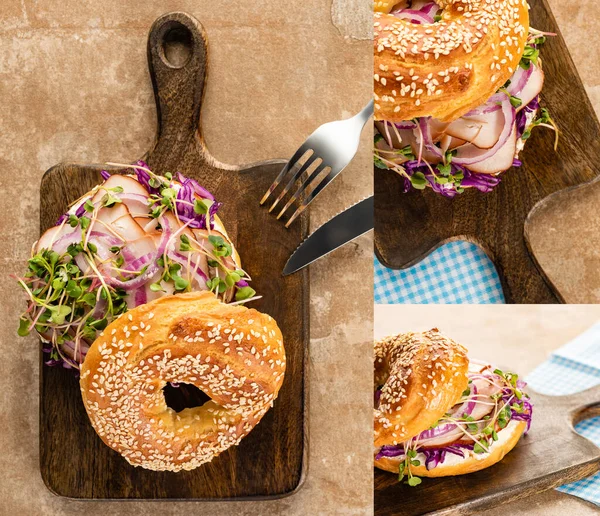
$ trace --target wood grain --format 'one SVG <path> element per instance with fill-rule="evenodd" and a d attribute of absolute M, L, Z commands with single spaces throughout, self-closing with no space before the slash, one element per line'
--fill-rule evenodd
<path fill-rule="evenodd" d="M 200 118 L 207 63 L 206 39 L 201 24 L 185 13 L 170 13 L 158 19 L 151 28 L 148 43 L 148 57 L 158 114 L 158 126 L 156 143 L 143 159 L 158 173 L 178 171 L 201 182 L 224 204 L 219 213 L 242 258 L 244 267 L 253 278 L 253 287 L 264 297 L 251 305 L 274 317 L 282 330 L 288 359 L 286 377 L 274 407 L 242 442 L 196 470 L 178 473 L 154 472 L 130 466 L 121 456 L 103 444 L 90 425 L 81 400 L 77 379 L 67 370 L 45 367 L 40 355 L 40 466 L 44 483 L 57 495 L 88 499 L 254 499 L 280 497 L 292 492 L 300 486 L 306 472 L 307 442 L 305 411 L 305 373 L 308 339 L 308 275 L 306 271 L 283 278 L 281 272 L 291 253 L 307 234 L 308 220 L 306 214 L 288 230 L 258 205 L 258 201 L 282 166 L 283 161 L 267 161 L 243 167 L 225 165 L 215 160 L 205 147 L 200 128 Z M 70 203 L 101 181 L 99 165 L 60 164 L 47 171 L 41 182 L 41 231 L 52 226 Z M 175 55 L 168 47 L 165 55 L 164 40 L 177 42 Z M 187 60 L 177 58 L 185 55 L 186 46 L 189 51 Z"/>
<path fill-rule="evenodd" d="M 553 397 L 530 392 L 534 407 L 534 415 L 531 430 L 503 460 L 490 468 L 472 474 L 434 479 L 425 478 L 420 486 L 413 488 L 397 481 L 397 475 L 375 469 L 375 515 L 380 516 L 402 515 L 409 516 L 426 514 L 447 515 L 469 515 L 505 503 L 523 498 L 591 475 L 600 470 L 600 448 L 574 431 L 573 425 L 582 420 L 600 415 L 600 385 L 586 391 L 569 396 Z"/>
<path fill-rule="evenodd" d="M 558 152 L 553 150 L 554 134 L 551 130 L 535 129 L 520 158 L 524 167 L 509 170 L 504 176 L 501 185 L 488 195 L 471 190 L 453 200 L 443 198 L 429 190 L 402 194 L 403 179 L 388 171 L 375 169 L 375 243 L 377 256 L 384 265 L 395 270 L 413 265 L 441 245 L 451 240 L 464 239 L 479 244 L 496 264 L 507 303 L 556 303 L 562 298 L 545 279 L 529 253 L 523 235 L 525 219 L 535 204 L 552 193 L 596 178 L 600 151 L 599 124 L 554 18 L 546 0 L 531 0 L 531 25 L 538 29 L 558 34 L 548 39 L 541 51 L 546 80 L 541 96 L 541 104 L 549 109 L 562 132 Z"/>

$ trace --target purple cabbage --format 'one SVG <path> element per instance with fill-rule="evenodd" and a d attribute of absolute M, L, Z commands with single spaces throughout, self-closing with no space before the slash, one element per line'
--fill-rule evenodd
<path fill-rule="evenodd" d="M 212 200 L 210 201 L 215 201 L 214 197 L 208 190 L 203 187 L 196 181 L 190 178 L 185 177 L 180 173 L 178 173 L 179 182 L 183 185 L 187 184 L 190 185 L 193 190 L 196 194 L 202 198 Z"/>
<path fill-rule="evenodd" d="M 384 457 L 392 458 L 404 455 L 404 450 L 403 446 L 399 445 L 385 445 L 381 447 L 379 452 L 374 459 L 378 460 Z"/>
<path fill-rule="evenodd" d="M 425 456 L 425 465 L 428 471 L 443 463 L 448 453 L 456 455 L 464 458 L 465 456 L 464 450 L 473 450 L 475 444 L 453 444 L 448 446 L 439 448 L 422 448 L 417 451 Z M 405 455 L 403 445 L 384 445 L 374 459 L 378 460 L 384 457 L 393 458 Z"/>
<path fill-rule="evenodd" d="M 196 229 L 207 229 L 207 216 L 203 214 L 197 214 L 194 210 L 193 205 L 196 199 L 196 196 L 213 201 L 208 211 L 208 217 L 211 229 L 214 229 L 214 216 L 222 204 L 215 201 L 214 197 L 207 189 L 203 187 L 195 180 L 178 173 L 178 181 L 182 184 L 177 194 L 177 200 L 186 202 L 176 203 L 177 212 L 181 221 L 185 223 L 189 223 L 189 227 Z M 146 170 L 136 169 L 136 175 L 139 183 L 143 185 L 150 194 L 159 195 L 159 189 L 150 185 L 151 176 Z M 136 166 L 149 169 L 148 164 L 142 161 L 137 161 Z"/>
<path fill-rule="evenodd" d="M 456 444 L 441 448 L 425 448 L 419 451 L 424 454 L 426 458 L 425 465 L 427 470 L 430 470 L 436 467 L 441 463 L 443 463 L 448 453 L 456 455 L 464 459 L 465 455 L 464 450 L 472 450 L 474 446 L 473 444 Z"/>
<path fill-rule="evenodd" d="M 109 171 L 103 170 L 100 172 L 103 179 L 106 180 L 112 175 L 108 172 Z"/>
<path fill-rule="evenodd" d="M 176 198 L 187 202 L 183 203 L 177 203 L 177 210 L 181 221 L 185 223 L 189 222 L 190 228 L 203 229 L 207 229 L 207 216 L 203 214 L 197 214 L 194 210 L 193 205 L 197 196 L 212 201 L 208 211 L 208 216 L 210 223 L 210 228 L 214 229 L 214 216 L 223 203 L 216 202 L 212 194 L 193 179 L 187 178 L 178 172 L 178 179 L 181 183 L 181 187 Z"/>
<path fill-rule="evenodd" d="M 510 406 L 510 419 L 513 420 L 526 422 L 526 429 L 524 433 L 526 435 L 530 430 L 533 411 L 533 406 L 529 398 L 523 396 L 521 400 L 518 400 L 511 389 L 505 388 L 503 392 L 502 400 Z M 522 409 L 522 412 L 518 412 L 512 408 L 512 403 L 517 403 L 521 405 Z M 526 385 L 526 383 L 518 379 L 517 384 L 518 389 L 523 389 Z"/>
<path fill-rule="evenodd" d="M 484 193 L 490 192 L 500 183 L 501 179 L 499 176 L 472 172 L 463 166 L 451 163 L 451 175 L 463 174 L 463 178 L 460 184 L 463 187 L 472 187 Z M 449 186 L 436 183 L 434 177 L 429 168 L 422 160 L 420 164 L 417 160 L 412 160 L 403 164 L 407 174 L 411 176 L 417 172 L 421 172 L 425 177 L 435 192 L 447 198 L 454 198 L 458 193 L 452 184 Z M 404 193 L 408 192 L 413 188 L 409 178 L 405 178 L 404 183 Z"/>
<path fill-rule="evenodd" d="M 78 218 L 79 217 L 83 216 L 85 213 L 85 207 L 83 202 L 78 208 L 75 214 Z M 57 221 L 55 225 L 57 226 L 61 224 L 66 220 L 67 220 L 69 216 L 68 212 L 60 216 Z"/>
<path fill-rule="evenodd" d="M 150 194 L 158 195 L 159 189 L 151 186 L 150 183 L 151 177 L 149 173 L 145 170 L 139 169 L 141 168 L 136 168 L 135 170 L 138 182 L 143 185 Z M 136 166 L 150 169 L 147 163 L 140 160 L 136 162 Z"/>
<path fill-rule="evenodd" d="M 522 109 L 518 112 L 516 116 L 516 120 L 517 138 L 521 138 L 525 131 L 527 118 L 527 114 L 531 113 L 539 109 L 539 95 L 533 99 Z"/>

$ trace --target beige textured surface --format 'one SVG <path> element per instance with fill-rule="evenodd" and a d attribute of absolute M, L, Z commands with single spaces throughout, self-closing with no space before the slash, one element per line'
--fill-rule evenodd
<path fill-rule="evenodd" d="M 372 494 L 370 393 L 372 288 L 372 243 L 369 235 L 311 266 L 312 311 L 310 377 L 310 456 L 307 482 L 297 494 L 279 501 L 256 503 L 123 503 L 77 502 L 55 497 L 43 486 L 38 469 L 38 344 L 35 338 L 17 339 L 15 329 L 22 302 L 21 292 L 7 274 L 20 272 L 38 232 L 39 183 L 43 171 L 59 161 L 94 162 L 134 160 L 146 151 L 155 136 L 154 102 L 146 64 L 146 34 L 154 18 L 170 10 L 184 10 L 196 16 L 204 25 L 209 39 L 209 76 L 202 119 L 207 145 L 217 159 L 236 164 L 290 155 L 308 134 L 324 121 L 348 116 L 363 107 L 371 93 L 371 43 L 345 38 L 333 24 L 330 2 L 319 0 L 285 3 L 269 0 L 219 2 L 215 0 L 170 0 L 138 2 L 131 0 L 1 0 L 0 9 L 0 187 L 6 201 L 0 225 L 0 255 L 4 268 L 0 280 L 3 358 L 0 365 L 0 515 L 25 514 L 29 515 L 206 514 L 370 514 Z M 356 160 L 315 203 L 311 210 L 313 227 L 372 191 L 369 133 Z M 357 31 L 356 20 L 370 20 L 370 16 L 354 12 L 341 24 Z M 369 11 L 369 3 L 354 6 Z"/>
<path fill-rule="evenodd" d="M 566 303 L 600 303 L 600 220 L 597 216 L 597 210 L 600 200 L 600 179 L 592 183 L 556 193 L 538 204 L 528 217 L 525 227 L 525 237 L 540 267 Z"/>
<path fill-rule="evenodd" d="M 524 376 L 549 357 L 550 353 L 587 329 L 600 319 L 600 305 L 443 305 L 427 308 L 417 305 L 399 305 L 393 306 L 377 305 L 375 309 L 375 338 L 407 331 L 422 331 L 436 327 L 469 349 L 470 356 L 490 361 L 502 368 L 509 368 Z M 590 516 L 598 514 L 598 508 L 587 502 L 553 490 L 487 511 L 484 516 L 504 516 L 508 514 L 518 516 L 557 516 L 563 514 L 571 514 L 579 516 Z"/>

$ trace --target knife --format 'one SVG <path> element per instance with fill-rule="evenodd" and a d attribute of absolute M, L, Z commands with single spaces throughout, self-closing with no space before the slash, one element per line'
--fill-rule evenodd
<path fill-rule="evenodd" d="M 320 258 L 353 240 L 374 228 L 374 197 L 370 196 L 340 213 L 321 226 L 299 245 L 286 264 L 283 271 L 284 276 L 294 273 Z"/>

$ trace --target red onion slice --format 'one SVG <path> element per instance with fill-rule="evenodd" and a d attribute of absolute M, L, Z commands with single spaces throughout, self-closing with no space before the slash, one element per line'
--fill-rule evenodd
<path fill-rule="evenodd" d="M 433 16 L 428 15 L 422 11 L 410 9 L 402 9 L 397 11 L 392 11 L 391 14 L 400 19 L 406 19 L 412 23 L 421 24 L 430 24 L 434 23 Z"/>
<path fill-rule="evenodd" d="M 167 219 L 163 217 L 159 217 L 159 221 L 163 229 L 162 232 L 160 241 L 155 255 L 155 259 L 151 260 L 148 267 L 144 273 L 137 277 L 127 281 L 123 281 L 110 277 L 106 278 L 107 283 L 115 287 L 118 287 L 130 292 L 141 287 L 158 272 L 159 268 L 156 261 L 164 252 L 172 233 L 170 224 Z"/>
<path fill-rule="evenodd" d="M 520 66 L 518 66 L 516 71 L 510 79 L 510 84 L 507 88 L 507 91 L 513 96 L 520 98 L 520 94 L 523 89 L 527 83 L 535 67 L 532 63 L 527 70 Z"/>
<path fill-rule="evenodd" d="M 491 113 L 500 110 L 502 107 L 502 103 L 505 97 L 506 97 L 505 93 L 496 93 L 491 97 L 482 105 L 472 110 L 463 116 L 467 117 L 483 115 Z"/>
<path fill-rule="evenodd" d="M 68 224 L 63 226 L 59 231 L 53 231 L 55 228 L 51 228 L 41 236 L 35 248 L 38 252 L 42 249 L 52 249 L 58 253 L 63 254 L 67 252 L 67 248 L 73 243 L 77 243 L 81 241 L 81 230 L 79 227 L 71 228 Z"/>
<path fill-rule="evenodd" d="M 144 287 L 138 289 L 135 293 L 134 298 L 135 305 L 138 306 L 145 304 L 147 301 L 147 297 L 146 292 Z"/>
<path fill-rule="evenodd" d="M 423 4 L 425 5 L 420 6 L 420 2 L 415 1 L 412 5 L 412 9 L 420 11 L 429 16 L 433 17 L 441 8 L 434 2 L 427 2 Z"/>
<path fill-rule="evenodd" d="M 408 121 L 404 121 L 399 123 L 394 123 L 397 129 L 402 130 L 411 130 L 415 129 L 417 125 L 413 122 Z"/>
<path fill-rule="evenodd" d="M 504 171 L 508 169 L 513 165 L 517 142 L 516 129 L 516 125 L 513 125 L 512 130 L 508 138 L 502 147 L 499 148 L 496 153 L 483 160 L 469 166 L 469 169 L 473 172 L 484 174 L 496 174 Z"/>
<path fill-rule="evenodd" d="M 148 204 L 149 200 L 148 196 L 132 193 L 122 193 L 120 194 L 115 194 L 129 210 L 132 217 L 137 217 L 149 214 L 151 210 Z"/>

